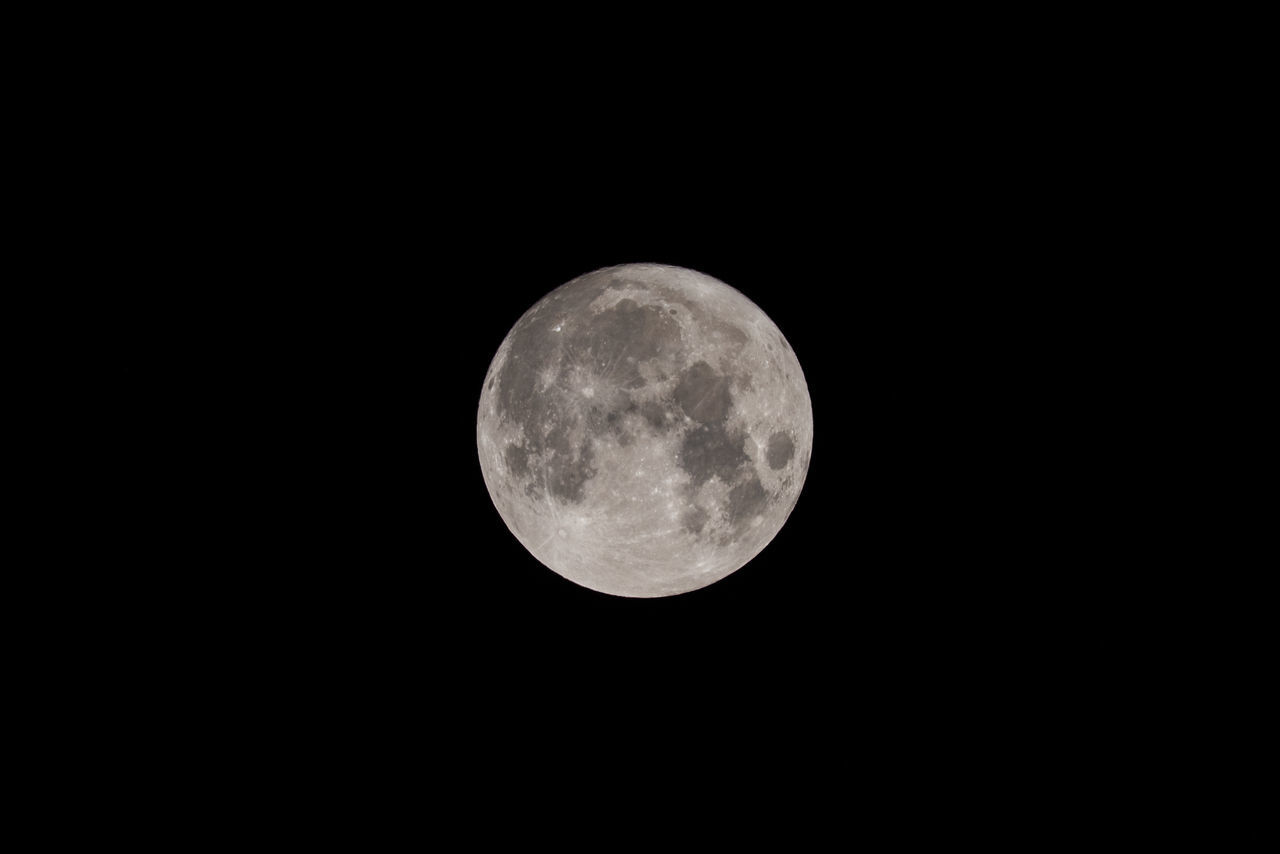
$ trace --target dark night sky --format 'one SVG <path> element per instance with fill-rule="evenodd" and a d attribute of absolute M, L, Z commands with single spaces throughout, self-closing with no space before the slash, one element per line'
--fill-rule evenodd
<path fill-rule="evenodd" d="M 358 624 L 384 631 L 383 608 L 409 637 L 435 621 L 495 651 L 559 666 L 551 649 L 539 653 L 544 632 L 589 655 L 675 656 L 694 673 L 686 652 L 729 657 L 746 673 L 753 655 L 776 655 L 791 668 L 844 669 L 888 650 L 921 665 L 968 649 L 981 658 L 1028 655 L 1025 631 L 1041 634 L 1089 594 L 1071 543 L 1049 532 L 1067 490 L 1042 491 L 1075 451 L 1058 436 L 1073 416 L 1041 393 L 1059 382 L 1060 356 L 1036 345 L 1060 331 L 1055 314 L 1083 292 L 1065 290 L 1066 265 L 1046 242 L 1047 224 L 1023 211 L 1024 182 L 996 182 L 980 151 L 939 163 L 899 132 L 881 138 L 821 125 L 763 133 L 711 124 L 691 147 L 674 127 L 656 125 L 626 145 L 521 147 L 492 128 L 421 152 L 392 133 L 385 146 L 353 145 L 346 167 L 325 173 L 326 156 L 292 161 L 291 170 L 253 172 L 254 205 L 215 175 L 207 189 L 235 205 L 216 229 L 173 236 L 171 252 L 198 261 L 197 282 L 171 305 L 211 337 L 198 363 L 223 393 L 235 392 L 233 440 L 279 473 L 271 490 L 250 490 L 250 502 L 280 493 L 274 515 L 308 559 L 264 577 L 271 594 L 288 597 L 309 572 L 321 582 L 312 593 L 328 606 L 359 601 Z M 790 339 L 806 375 L 814 408 L 815 440 L 808 480 L 791 519 L 765 552 L 724 582 L 668 601 L 626 602 L 581 590 L 540 567 L 508 533 L 486 495 L 475 454 L 473 418 L 489 360 L 516 318 L 555 286 L 598 267 L 635 260 L 686 266 L 722 279 L 758 303 Z M 160 333 L 188 347 L 191 329 L 172 323 Z M 1087 643 L 1088 612 L 1069 629 Z"/>
<path fill-rule="evenodd" d="M 119 56 L 79 76 L 51 109 L 74 118 L 60 169 L 75 193 L 48 199 L 85 232 L 54 253 L 88 263 L 86 275 L 50 267 L 48 292 L 109 341 L 83 361 L 97 394 L 74 427 L 96 469 L 72 490 L 101 520 L 65 533 L 94 551 L 80 569 L 48 573 L 88 632 L 53 680 L 89 686 L 71 710 L 89 709 L 133 769 L 133 733 L 188 773 L 223 768 L 234 779 L 211 803 L 261 787 L 263 810 L 287 799 L 345 806 L 350 790 L 422 820 L 425 835 L 455 803 L 481 808 L 467 832 L 513 828 L 498 794 L 551 793 L 556 836 L 581 813 L 620 814 L 616 828 L 692 813 L 749 830 L 793 790 L 787 840 L 823 819 L 845 839 L 886 802 L 912 826 L 955 832 L 916 792 L 936 786 L 942 801 L 1018 813 L 971 782 L 985 772 L 1035 800 L 1024 780 L 1100 754 L 1116 697 L 1144 664 L 1134 615 L 1144 611 L 1138 546 L 1115 546 L 1134 512 L 1136 470 L 1125 466 L 1144 438 L 1120 422 L 1143 373 L 1113 373 L 1111 354 L 1139 315 L 1118 296 L 1143 269 L 1110 263 L 1131 229 L 1111 117 L 1091 123 L 1101 99 L 1071 96 L 1090 57 L 1076 45 L 1032 75 L 1040 35 L 1005 39 L 1007 20 L 976 22 L 1003 50 L 958 37 L 952 21 L 912 8 L 895 34 L 865 17 L 853 25 L 767 12 L 759 34 L 733 32 L 742 15 L 715 18 L 703 33 L 674 18 L 628 45 L 640 17 L 584 40 L 576 21 L 544 21 L 564 37 L 558 46 L 485 7 L 476 25 L 452 24 L 432 8 L 418 25 L 289 14 L 276 28 L 237 19 L 201 53 L 174 29 L 156 55 Z M 513 322 L 548 291 L 591 269 L 630 261 L 690 266 L 740 289 L 780 326 L 804 370 L 814 408 L 814 445 L 806 485 L 786 526 L 748 566 L 700 591 L 654 601 L 613 598 L 565 582 L 522 549 L 490 503 L 475 453 L 475 416 L 486 367 Z M 661 781 L 638 797 L 618 796 L 617 779 Z M 700 807 L 713 788 L 736 802 L 726 811 Z"/>
<path fill-rule="evenodd" d="M 391 522 L 369 520 L 379 541 L 365 557 L 389 587 L 367 592 L 371 608 L 383 594 L 407 624 L 424 607 L 464 662 L 475 653 L 497 668 L 609 680 L 638 666 L 692 687 L 718 673 L 742 686 L 896 672 L 903 667 L 945 679 L 1012 679 L 1076 649 L 1095 650 L 1105 615 L 1090 592 L 1090 570 L 1055 529 L 1065 491 L 1042 491 L 1071 449 L 1042 435 L 1063 425 L 1037 394 L 1058 367 L 1042 361 L 1033 339 L 1052 334 L 1050 314 L 1059 272 L 1037 259 L 1044 281 L 1028 281 L 1038 226 L 1018 221 L 1018 191 L 941 166 L 910 147 L 824 135 L 816 128 L 804 143 L 767 135 L 752 146 L 714 135 L 695 158 L 670 139 L 653 144 L 502 159 L 507 149 L 473 159 L 433 162 L 419 192 L 387 190 L 397 201 L 357 232 L 370 246 L 346 259 L 358 290 L 334 286 L 332 311 L 354 326 L 360 371 L 346 379 L 384 423 L 360 423 L 373 463 L 369 507 L 391 506 Z M 709 588 L 666 600 L 626 601 L 580 589 L 543 568 L 512 538 L 488 500 L 474 454 L 474 420 L 480 385 L 491 356 L 514 321 L 543 294 L 584 271 L 635 260 L 688 266 L 727 281 L 763 307 L 789 338 L 805 371 L 814 407 L 815 445 L 806 487 L 788 524 L 764 552 L 740 571 Z"/>
<path fill-rule="evenodd" d="M 1107 661 L 1118 607 L 1111 562 L 1093 546 L 1112 518 L 1077 500 L 1096 426 L 1069 403 L 1081 392 L 1067 368 L 1088 357 L 1058 345 L 1080 304 L 1098 300 L 1062 239 L 1070 208 L 1056 203 L 1071 175 L 1038 169 L 1034 151 L 1017 155 L 950 132 L 950 119 L 910 120 L 889 105 L 862 105 L 858 123 L 822 99 L 770 115 L 688 110 L 642 122 L 631 115 L 541 112 L 537 124 L 495 106 L 490 113 L 381 110 L 361 99 L 370 121 L 333 125 L 330 107 L 289 117 L 258 146 L 219 148 L 206 167 L 156 189 L 154 238 L 166 249 L 113 306 L 138 334 L 121 337 L 129 389 L 115 398 L 124 442 L 158 463 L 143 491 L 166 523 L 147 551 L 157 565 L 188 564 L 165 616 L 173 631 L 198 634 L 211 662 L 235 662 L 270 691 L 342 686 L 407 716 L 442 709 L 459 726 L 474 713 L 500 730 L 506 713 L 572 709 L 605 730 L 619 708 L 680 729 L 703 715 L 805 720 L 814 740 L 834 738 L 854 716 L 874 729 L 1017 696 L 1030 703 Z M 597 267 L 642 260 L 690 267 L 725 281 L 759 304 L 787 336 L 804 369 L 814 407 L 815 441 L 806 486 L 785 528 L 748 566 L 710 587 L 665 600 L 625 600 L 578 588 L 538 564 L 508 532 L 485 492 L 474 445 L 476 405 L 489 360 L 518 316 L 554 287 Z M 199 514 L 157 498 L 206 482 Z M 171 200 L 202 200 L 198 220 L 163 216 Z"/>

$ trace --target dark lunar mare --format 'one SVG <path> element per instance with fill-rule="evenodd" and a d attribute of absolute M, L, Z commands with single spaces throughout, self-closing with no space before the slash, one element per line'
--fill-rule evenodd
<path fill-rule="evenodd" d="M 739 470 L 747 465 L 750 461 L 743 448 L 746 434 L 740 432 L 729 433 L 723 423 L 699 425 L 689 430 L 684 436 L 678 458 L 679 466 L 689 474 L 694 485 L 700 486 L 715 477 L 726 483 L 733 483 Z"/>
<path fill-rule="evenodd" d="M 758 514 L 762 512 L 768 501 L 768 497 L 757 475 L 752 473 L 750 479 L 733 487 L 729 494 L 727 513 L 730 521 L 739 530 Z"/>
<path fill-rule="evenodd" d="M 621 387 L 631 389 L 643 387 L 647 382 L 639 370 L 640 364 L 656 357 L 666 348 L 674 350 L 680 341 L 678 325 L 657 306 L 638 306 L 632 299 L 623 299 L 614 306 L 592 317 L 581 332 L 572 332 L 568 343 L 576 357 L 585 361 L 587 366 L 598 371 Z"/>
<path fill-rule="evenodd" d="M 682 525 L 685 530 L 691 533 L 696 534 L 701 532 L 709 518 L 709 513 L 704 509 L 696 506 L 684 512 L 682 519 Z"/>
<path fill-rule="evenodd" d="M 694 420 L 703 424 L 722 421 L 726 418 L 732 406 L 732 398 L 730 392 L 730 378 L 718 375 L 705 361 L 699 361 L 685 371 L 675 392 L 675 398 L 683 412 Z"/>
<path fill-rule="evenodd" d="M 580 499 L 582 487 L 592 472 L 590 459 L 583 460 L 575 454 L 569 440 L 577 424 L 577 417 L 569 408 L 556 406 L 554 396 L 539 392 L 541 374 L 546 368 L 559 362 L 561 343 L 552 331 L 558 317 L 583 312 L 598 292 L 590 283 L 591 276 L 586 276 L 554 291 L 521 318 L 511 332 L 508 355 L 498 375 L 497 410 L 500 419 L 521 428 L 523 445 L 509 445 L 504 453 L 513 476 L 529 479 L 524 490 L 531 498 L 540 498 L 544 489 L 566 500 Z"/>
<path fill-rule="evenodd" d="M 776 470 L 783 468 L 789 463 L 794 454 L 794 443 L 790 435 L 784 431 L 772 434 L 767 445 L 766 459 L 771 469 Z"/>
<path fill-rule="evenodd" d="M 613 429 L 597 407 L 580 414 L 579 407 L 564 402 L 577 391 L 569 387 L 571 367 L 580 367 L 623 390 L 635 390 L 647 384 L 639 366 L 663 353 L 678 357 L 680 335 L 678 322 L 659 307 L 641 306 L 627 297 L 603 311 L 591 312 L 589 306 L 607 287 L 620 285 L 605 272 L 585 275 L 557 289 L 522 317 L 511 332 L 508 356 L 498 375 L 497 408 L 499 418 L 520 428 L 524 444 L 508 446 L 504 453 L 510 470 L 515 476 L 528 479 L 525 492 L 536 499 L 543 489 L 562 501 L 577 503 L 583 499 L 585 483 L 597 473 L 591 437 Z M 556 373 L 551 390 L 541 389 L 542 376 L 549 369 Z M 572 438 L 576 434 L 586 437 L 575 445 Z M 619 441 L 630 442 L 619 431 Z"/>

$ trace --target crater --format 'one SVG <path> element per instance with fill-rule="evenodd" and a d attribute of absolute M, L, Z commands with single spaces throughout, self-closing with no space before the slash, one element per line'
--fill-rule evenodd
<path fill-rule="evenodd" d="M 777 470 L 786 466 L 794 456 L 794 443 L 790 435 L 785 432 L 777 432 L 770 437 L 767 448 L 766 459 L 771 469 Z"/>

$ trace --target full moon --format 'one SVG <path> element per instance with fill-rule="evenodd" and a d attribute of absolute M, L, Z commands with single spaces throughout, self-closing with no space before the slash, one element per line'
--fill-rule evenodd
<path fill-rule="evenodd" d="M 783 335 L 761 309 L 734 288 L 694 270 L 656 264 L 629 264 L 592 271 L 558 287 L 530 308 L 508 333 L 489 366 L 478 406 L 477 441 L 480 466 L 491 499 L 508 528 L 534 557 L 564 578 L 598 592 L 627 597 L 664 597 L 702 588 L 742 568 L 774 538 L 794 508 L 808 471 L 813 431 L 811 403 L 800 363 Z"/>

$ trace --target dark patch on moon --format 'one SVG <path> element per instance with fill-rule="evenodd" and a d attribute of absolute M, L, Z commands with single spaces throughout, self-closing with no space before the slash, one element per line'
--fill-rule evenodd
<path fill-rule="evenodd" d="M 593 430 L 593 435 L 600 435 L 605 434 L 612 435 L 619 445 L 625 447 L 629 445 L 634 441 L 634 437 L 625 426 L 621 414 L 635 411 L 637 406 L 632 402 L 628 401 L 625 407 L 612 409 L 603 416 L 603 423 Z M 596 407 L 592 407 L 594 411 L 599 411 Z"/>
<path fill-rule="evenodd" d="M 637 367 L 639 363 L 654 358 L 664 351 L 673 352 L 679 343 L 679 330 L 674 322 L 657 306 L 640 306 L 630 298 L 624 298 L 615 305 L 593 317 L 585 330 L 574 337 L 569 343 L 575 351 L 584 353 L 589 361 L 589 367 L 621 386 L 628 388 L 640 388 L 647 382 Z"/>
<path fill-rule="evenodd" d="M 498 413 L 504 420 L 525 425 L 540 423 L 546 396 L 537 394 L 540 371 L 557 363 L 562 342 L 559 333 L 552 331 L 561 319 L 583 313 L 600 290 L 591 273 L 555 290 L 526 313 L 510 332 L 510 355 L 503 366 L 498 379 Z"/>
<path fill-rule="evenodd" d="M 592 436 L 604 435 L 612 431 L 617 418 L 616 413 L 611 412 L 607 414 L 598 405 L 593 405 L 586 412 L 586 425 L 587 433 Z"/>
<path fill-rule="evenodd" d="M 729 435 L 722 424 L 698 425 L 684 436 L 678 460 L 681 468 L 688 473 L 695 485 L 701 485 L 716 476 L 726 483 L 732 482 L 738 469 L 749 461 L 743 449 L 744 436 L 740 433 Z"/>
<path fill-rule="evenodd" d="M 789 463 L 794 454 L 794 443 L 790 435 L 785 432 L 777 432 L 770 437 L 767 448 L 766 459 L 771 469 L 776 470 L 781 469 Z"/>
<path fill-rule="evenodd" d="M 526 477 L 529 471 L 528 462 L 528 453 L 523 447 L 513 444 L 508 444 L 505 450 L 504 456 L 509 470 L 516 476 L 521 478 Z"/>
<path fill-rule="evenodd" d="M 529 480 L 525 486 L 525 495 L 532 499 L 537 500 L 542 499 L 542 494 L 545 484 L 544 471 L 540 468 L 532 468 L 529 472 Z"/>
<path fill-rule="evenodd" d="M 699 361 L 685 371 L 675 391 L 675 399 L 686 415 L 698 422 L 704 424 L 721 421 L 725 418 L 732 406 L 729 378 L 716 373 L 712 367 L 704 361 Z"/>
<path fill-rule="evenodd" d="M 733 487 L 729 492 L 727 513 L 730 521 L 740 527 L 762 512 L 767 502 L 768 497 L 758 477 L 753 474 L 750 480 Z"/>
<path fill-rule="evenodd" d="M 562 457 L 570 455 L 572 451 L 570 439 L 570 434 L 575 424 L 576 419 L 564 418 L 555 421 L 553 426 L 545 437 L 545 447 L 555 452 L 558 456 Z"/>
<path fill-rule="evenodd" d="M 589 439 L 581 445 L 576 456 L 556 453 L 548 464 L 548 491 L 554 496 L 570 503 L 577 503 L 583 501 L 585 484 L 597 473 L 594 464 L 594 452 Z"/>
<path fill-rule="evenodd" d="M 682 527 L 687 531 L 694 534 L 700 533 L 710 517 L 706 510 L 698 506 L 694 506 L 683 514 L 682 519 Z"/>
<path fill-rule="evenodd" d="M 678 350 L 679 329 L 660 309 L 645 309 L 626 299 L 606 311 L 591 313 L 590 304 L 607 288 L 609 277 L 590 273 L 555 290 L 526 313 L 509 333 L 509 354 L 496 375 L 495 409 L 500 420 L 518 427 L 523 435 L 519 451 L 505 451 L 510 470 L 518 477 L 529 477 L 525 492 L 536 499 L 544 489 L 568 501 L 581 501 L 583 484 L 595 474 L 591 445 L 574 446 L 585 430 L 588 437 L 609 430 L 600 408 L 580 414 L 573 405 L 562 405 L 571 379 L 565 354 L 577 354 L 596 365 L 585 364 L 621 386 L 641 386 L 645 380 L 625 357 L 648 358 L 665 345 Z M 572 338 L 567 333 L 571 317 L 588 320 Z M 554 384 L 549 391 L 543 387 L 549 371 Z"/>
<path fill-rule="evenodd" d="M 640 408 L 641 414 L 650 425 L 656 430 L 661 430 L 669 425 L 667 418 L 668 410 L 658 402 L 654 401 L 646 401 Z"/>

